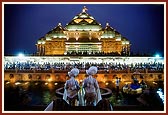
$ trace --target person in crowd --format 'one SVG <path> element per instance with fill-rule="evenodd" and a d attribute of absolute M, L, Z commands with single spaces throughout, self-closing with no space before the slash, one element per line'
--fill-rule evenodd
<path fill-rule="evenodd" d="M 87 73 L 88 77 L 84 79 L 83 83 L 83 87 L 85 92 L 84 98 L 86 106 L 96 106 L 96 105 L 102 98 L 100 92 L 99 86 L 97 80 L 92 76 L 95 75 L 97 72 L 97 68 L 96 66 L 92 66 L 87 70 L 86 71 L 86 75 Z"/>
<path fill-rule="evenodd" d="M 141 80 L 140 84 L 142 85 L 146 85 L 147 84 L 143 81 L 145 80 Z"/>
<path fill-rule="evenodd" d="M 80 88 L 79 84 L 77 80 L 75 80 L 75 78 L 79 73 L 79 69 L 75 68 L 73 68 L 69 73 L 68 71 L 68 76 L 69 74 L 70 79 L 66 81 L 64 88 L 64 90 L 63 99 L 68 102 L 71 106 L 75 106 L 75 100 L 76 100 L 78 96 L 77 95 Z"/>
<path fill-rule="evenodd" d="M 119 88 L 120 82 L 120 78 L 116 77 L 116 99 L 120 98 L 119 97 Z"/>
<path fill-rule="evenodd" d="M 133 77 L 133 81 L 130 85 L 130 88 L 134 90 L 140 88 L 140 85 L 138 79 L 135 77 Z"/>
<path fill-rule="evenodd" d="M 147 86 L 147 85 L 144 80 L 141 80 L 140 85 L 143 90 L 148 87 Z"/>

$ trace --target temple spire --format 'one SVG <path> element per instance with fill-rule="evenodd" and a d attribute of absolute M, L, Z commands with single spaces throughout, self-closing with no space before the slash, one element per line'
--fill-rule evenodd
<path fill-rule="evenodd" d="M 62 26 L 62 24 L 60 23 L 58 23 L 58 26 Z"/>
<path fill-rule="evenodd" d="M 109 23 L 106 23 L 106 27 L 109 26 Z"/>
<path fill-rule="evenodd" d="M 82 12 L 86 12 L 88 10 L 85 5 L 82 10 Z"/>

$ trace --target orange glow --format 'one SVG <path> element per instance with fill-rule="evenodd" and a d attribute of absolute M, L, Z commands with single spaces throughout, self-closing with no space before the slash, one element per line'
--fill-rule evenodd
<path fill-rule="evenodd" d="M 23 83 L 26 85 L 30 83 L 28 82 Z"/>
<path fill-rule="evenodd" d="M 53 88 L 52 83 L 48 83 L 49 90 L 50 89 L 52 89 Z"/>
<path fill-rule="evenodd" d="M 78 23 L 82 21 L 82 19 L 75 19 L 74 22 Z"/>
<path fill-rule="evenodd" d="M 47 81 L 45 84 L 46 85 L 48 85 Z"/>
<path fill-rule="evenodd" d="M 110 84 L 108 83 L 108 82 L 104 84 L 106 85 Z"/>
<path fill-rule="evenodd" d="M 91 19 L 85 19 L 85 21 L 89 22 L 87 23 L 92 23 L 94 21 Z"/>
<path fill-rule="evenodd" d="M 52 80 L 52 78 L 50 78 L 49 77 L 48 82 L 51 82 Z"/>

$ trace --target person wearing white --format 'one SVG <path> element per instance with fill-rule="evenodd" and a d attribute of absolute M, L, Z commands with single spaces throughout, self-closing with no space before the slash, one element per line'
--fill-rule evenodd
<path fill-rule="evenodd" d="M 69 74 L 70 79 L 66 81 L 64 88 L 63 100 L 64 100 L 69 104 L 72 106 L 76 105 L 75 104 L 75 102 L 77 95 L 78 91 L 80 88 L 79 84 L 78 83 L 76 79 L 75 81 L 75 77 L 79 74 L 79 70 L 77 68 L 73 68 L 69 73 L 68 71 L 68 76 Z M 52 101 L 46 108 L 44 111 L 53 111 L 53 109 L 54 101 Z M 62 106 L 61 104 L 60 106 Z"/>
<path fill-rule="evenodd" d="M 68 71 L 68 76 L 69 74 L 70 79 L 66 81 L 64 88 L 64 90 L 63 99 L 72 106 L 75 106 L 75 100 L 77 99 L 77 95 L 80 88 L 79 84 L 77 80 L 75 80 L 75 77 L 79 74 L 79 70 L 77 68 L 73 68 L 69 73 Z"/>
<path fill-rule="evenodd" d="M 84 99 L 87 107 L 88 106 L 96 106 L 97 103 L 102 99 L 98 83 L 96 79 L 94 77 L 93 79 L 93 74 L 94 76 L 97 72 L 97 67 L 93 66 L 91 66 L 87 71 L 86 69 L 86 74 L 89 76 L 85 79 L 84 79 L 83 83 L 83 87 L 85 92 Z"/>

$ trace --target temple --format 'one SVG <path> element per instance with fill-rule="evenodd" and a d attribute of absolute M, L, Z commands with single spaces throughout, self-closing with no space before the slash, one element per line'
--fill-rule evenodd
<path fill-rule="evenodd" d="M 130 55 L 131 45 L 130 41 L 123 36 L 107 22 L 104 28 L 92 15 L 88 14 L 88 10 L 85 5 L 81 12 L 75 16 L 71 21 L 64 26 L 60 23 L 54 28 L 46 33 L 43 37 L 39 38 L 36 44 L 37 48 L 36 55 L 24 55 L 24 54 L 16 56 L 7 55 L 3 57 L 2 76 L 2 101 L 2 110 L 6 112 L 17 111 L 56 111 L 64 113 L 64 111 L 88 112 L 93 111 L 98 113 L 108 111 L 120 111 L 124 112 L 131 111 L 131 113 L 149 111 L 159 112 L 163 113 L 166 109 L 165 104 L 165 83 L 166 73 L 164 57 L 157 56 L 155 57 L 140 56 L 138 57 Z M 65 91 L 65 84 L 72 77 L 68 74 L 74 68 L 80 69 L 78 74 L 74 77 L 70 83 L 75 82 L 75 84 L 79 84 L 78 89 L 75 93 L 75 98 L 71 98 L 72 96 L 67 97 L 67 88 Z M 92 81 L 85 83 L 87 77 L 92 80 L 96 79 L 97 88 L 93 89 L 93 92 L 97 91 L 95 95 L 91 92 L 86 100 L 85 86 L 94 87 L 90 85 Z M 92 71 L 96 71 L 94 75 L 88 73 L 89 68 L 93 66 L 97 67 Z M 96 101 L 90 100 L 95 97 L 97 97 Z M 71 91 L 77 88 L 73 86 Z M 89 96 L 91 94 L 94 96 Z"/>
<path fill-rule="evenodd" d="M 96 21 L 94 17 L 87 13 L 87 9 L 85 5 L 81 13 L 77 14 L 64 28 L 60 23 L 54 28 L 45 34 L 44 37 L 39 38 L 36 45 L 37 47 L 37 55 L 42 56 L 60 55 L 79 54 L 97 54 L 102 53 L 109 54 L 122 55 L 126 56 L 130 55 L 130 42 L 127 38 L 123 37 L 120 33 L 113 28 L 111 27 L 109 23 L 106 23 L 106 27 L 103 28 L 101 24 Z"/>

